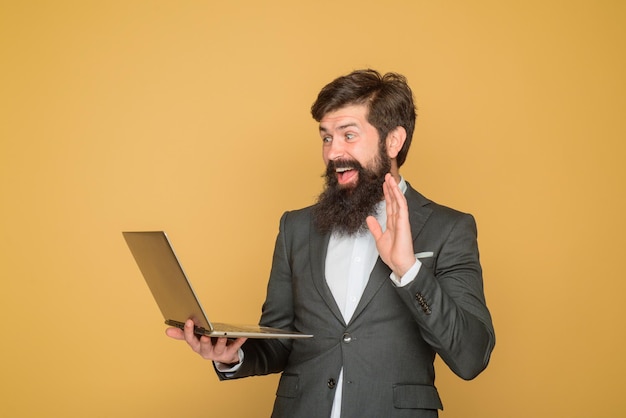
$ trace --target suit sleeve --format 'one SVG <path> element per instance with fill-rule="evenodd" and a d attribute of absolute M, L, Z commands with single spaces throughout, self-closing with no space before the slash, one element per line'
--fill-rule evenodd
<path fill-rule="evenodd" d="M 453 217 L 445 216 L 431 220 L 436 226 L 430 230 L 439 236 L 434 240 L 441 243 L 433 260 L 423 263 L 415 280 L 406 286 L 397 289 L 402 298 L 409 307 L 420 328 L 423 337 L 439 355 L 455 374 L 466 380 L 472 379 L 486 368 L 495 343 L 495 336 L 491 318 L 485 302 L 481 269 L 477 241 L 477 231 L 475 221 L 471 215 L 456 213 Z"/>
<path fill-rule="evenodd" d="M 288 260 L 285 239 L 285 224 L 288 212 L 281 217 L 279 233 L 276 241 L 266 299 L 263 307 L 260 325 L 293 330 L 294 313 L 292 293 L 291 270 Z M 291 350 L 292 340 L 286 339 L 248 339 L 242 347 L 244 358 L 240 368 L 234 373 L 225 374 L 216 371 L 220 379 L 233 379 L 256 375 L 263 375 L 281 372 L 284 368 Z"/>

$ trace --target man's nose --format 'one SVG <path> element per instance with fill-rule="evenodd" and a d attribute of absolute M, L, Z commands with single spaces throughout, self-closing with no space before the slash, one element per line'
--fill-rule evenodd
<path fill-rule="evenodd" d="M 333 139 L 330 143 L 327 148 L 327 160 L 335 160 L 343 157 L 345 152 L 345 148 L 344 144 L 342 140 L 337 138 L 333 138 Z"/>

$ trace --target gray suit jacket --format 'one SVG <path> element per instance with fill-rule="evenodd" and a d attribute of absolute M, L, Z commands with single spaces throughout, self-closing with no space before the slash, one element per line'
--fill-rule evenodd
<path fill-rule="evenodd" d="M 437 353 L 455 373 L 465 379 L 472 379 L 486 367 L 495 342 L 493 326 L 485 303 L 474 217 L 439 205 L 427 199 L 409 186 L 405 194 L 408 201 L 415 253 L 421 253 L 422 266 L 416 279 L 404 288 L 396 287 L 389 278 L 391 271 L 379 258 L 350 323 L 345 322 L 324 277 L 326 252 L 330 235 L 318 233 L 312 222 L 311 207 L 286 213 L 281 218 L 267 293 L 260 324 L 291 329 L 314 335 L 313 339 L 295 340 L 249 340 L 243 345 L 244 361 L 240 368 L 231 378 L 282 372 L 272 416 L 276 418 L 329 418 L 339 371 L 344 370 L 342 417 L 376 418 L 409 417 L 421 418 L 435 417 L 442 405 L 434 383 L 434 358 Z"/>

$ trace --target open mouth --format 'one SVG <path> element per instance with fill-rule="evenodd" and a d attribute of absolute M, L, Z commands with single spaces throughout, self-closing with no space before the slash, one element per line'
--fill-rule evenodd
<path fill-rule="evenodd" d="M 344 185 L 355 182 L 358 175 L 358 170 L 352 167 L 339 167 L 335 169 L 338 182 L 340 185 Z"/>

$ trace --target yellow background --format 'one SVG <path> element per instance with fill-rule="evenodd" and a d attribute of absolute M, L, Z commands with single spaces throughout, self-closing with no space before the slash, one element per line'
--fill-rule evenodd
<path fill-rule="evenodd" d="M 309 108 L 321 86 L 335 77 L 364 66 L 406 74 L 413 88 L 420 112 L 413 147 L 402 173 L 415 187 L 433 199 L 477 216 L 487 298 L 496 326 L 497 342 L 490 367 L 474 381 L 464 383 L 438 362 L 437 385 L 444 399 L 444 418 L 561 417 L 622 417 L 626 415 L 624 346 L 626 342 L 624 285 L 626 90 L 626 5 L 625 1 L 473 1 L 381 0 L 251 1 L 7 1 L 0 2 L 0 179 L 1 183 L 0 252 L 0 417 L 267 417 L 272 406 L 277 375 L 219 383 L 210 366 L 179 343 L 166 338 L 160 314 L 122 238 L 121 230 L 167 229 L 198 294 L 216 320 L 255 322 L 262 304 L 279 217 L 283 211 L 309 205 L 321 189 L 321 146 Z"/>

